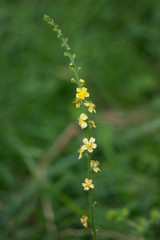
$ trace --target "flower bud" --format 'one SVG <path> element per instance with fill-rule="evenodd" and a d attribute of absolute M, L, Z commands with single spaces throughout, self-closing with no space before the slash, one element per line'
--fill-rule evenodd
<path fill-rule="evenodd" d="M 64 56 L 68 56 L 68 53 L 66 52 L 64 52 Z"/>
<path fill-rule="evenodd" d="M 53 31 L 57 32 L 58 30 L 58 25 L 55 25 L 53 29 Z"/>
<path fill-rule="evenodd" d="M 61 36 L 63 35 L 59 34 L 56 36 L 60 39 L 63 37 Z"/>
<path fill-rule="evenodd" d="M 74 83 L 76 82 L 75 78 L 71 78 L 71 82 Z"/>
<path fill-rule="evenodd" d="M 73 65 L 75 64 L 71 63 L 68 65 L 72 68 L 75 66 Z"/>
<path fill-rule="evenodd" d="M 77 67 L 77 71 L 80 72 L 81 71 L 81 67 Z"/>

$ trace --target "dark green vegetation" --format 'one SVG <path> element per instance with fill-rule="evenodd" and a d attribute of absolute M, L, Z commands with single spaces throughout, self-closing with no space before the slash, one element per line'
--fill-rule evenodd
<path fill-rule="evenodd" d="M 119 240 L 127 240 L 137 239 L 156 240 L 160 239 L 160 178 L 160 79 L 160 1 L 137 0 L 133 1 L 123 0 L 116 1 L 96 0 L 36 1 L 26 0 L 0 0 L 0 44 L 1 48 L 0 67 L 0 212 L 0 240 L 27 240 L 56 240 L 89 239 L 82 227 L 79 220 L 81 216 L 87 209 L 87 193 L 82 190 L 81 183 L 86 175 L 86 159 L 78 160 L 76 152 L 83 136 L 82 130 L 78 132 L 73 124 L 77 117 L 77 111 L 72 103 L 75 96 L 75 86 L 69 82 L 72 75 L 67 66 L 69 62 L 63 56 L 63 51 L 60 47 L 60 42 L 48 26 L 42 22 L 44 13 L 50 15 L 60 26 L 77 56 L 78 65 L 82 67 L 82 76 L 87 82 L 88 88 L 97 107 L 96 121 L 97 129 L 92 131 L 98 145 L 94 158 L 101 161 L 101 173 L 97 173 L 95 181 L 96 219 L 99 231 L 98 239 Z"/>

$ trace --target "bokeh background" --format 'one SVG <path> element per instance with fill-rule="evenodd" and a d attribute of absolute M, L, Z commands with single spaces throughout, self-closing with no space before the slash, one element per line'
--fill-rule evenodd
<path fill-rule="evenodd" d="M 160 83 L 159 79 L 160 73 L 160 1 L 136 0 L 132 1 L 124 0 L 67 0 L 63 1 L 55 0 L 0 0 L 0 7 L 0 118 L 0 240 L 27 240 L 53 240 L 91 239 L 87 231 L 83 230 L 79 220 L 82 214 L 88 210 L 88 195 L 83 190 L 81 183 L 86 176 L 86 159 L 78 160 L 76 151 L 79 147 L 84 134 L 75 123 L 78 113 L 72 102 L 75 96 L 75 86 L 69 82 L 73 76 L 68 67 L 69 61 L 63 55 L 63 50 L 60 46 L 60 42 L 50 28 L 43 21 L 43 15 L 47 14 L 54 18 L 69 41 L 73 53 L 77 53 L 77 64 L 82 67 L 81 77 L 85 79 L 93 100 L 97 107 L 97 113 L 94 118 L 98 127 L 92 132 L 98 144 L 98 148 L 95 152 L 95 159 L 101 161 L 101 173 L 93 176 L 95 185 L 96 219 L 99 235 L 98 239 L 121 240 L 133 240 L 143 239 L 156 240 L 160 239 L 160 178 Z"/>

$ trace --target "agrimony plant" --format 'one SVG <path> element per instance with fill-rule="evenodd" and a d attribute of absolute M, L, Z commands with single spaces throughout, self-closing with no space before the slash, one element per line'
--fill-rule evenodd
<path fill-rule="evenodd" d="M 83 215 L 80 220 L 84 227 L 87 228 L 88 226 L 88 221 L 89 219 L 91 223 L 93 239 L 96 240 L 96 231 L 94 215 L 94 205 L 93 192 L 94 186 L 92 178 L 92 170 L 96 173 L 100 171 L 99 166 L 100 162 L 96 160 L 91 160 L 91 154 L 93 151 L 97 146 L 95 142 L 95 138 L 91 136 L 90 129 L 96 127 L 95 123 L 90 116 L 91 114 L 96 113 L 95 104 L 91 101 L 87 101 L 90 96 L 84 80 L 80 78 L 79 74 L 81 70 L 81 68 L 76 66 L 75 60 L 76 56 L 76 54 L 71 54 L 71 49 L 68 44 L 68 38 L 65 38 L 62 33 L 61 29 L 59 29 L 58 25 L 55 24 L 53 19 L 46 15 L 44 15 L 44 21 L 52 27 L 53 31 L 57 33 L 57 37 L 62 40 L 62 44 L 61 46 L 65 48 L 64 56 L 66 56 L 70 59 L 69 68 L 73 71 L 74 75 L 74 76 L 71 80 L 71 82 L 77 84 L 76 92 L 76 96 L 73 102 L 76 106 L 76 108 L 81 108 L 82 112 L 78 118 L 78 123 L 82 130 L 85 129 L 86 131 L 86 137 L 83 139 L 82 144 L 78 150 L 79 155 L 78 159 L 82 159 L 85 154 L 86 153 L 88 161 L 88 176 L 87 176 L 81 186 L 85 189 L 84 190 L 89 192 L 89 196 L 90 214 L 89 216 Z"/>

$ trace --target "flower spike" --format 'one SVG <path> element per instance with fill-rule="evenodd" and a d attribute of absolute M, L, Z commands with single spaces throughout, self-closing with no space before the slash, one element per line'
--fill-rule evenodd
<path fill-rule="evenodd" d="M 53 31 L 57 33 L 57 37 L 62 43 L 61 45 L 64 49 L 64 56 L 69 58 L 70 62 L 69 63 L 69 69 L 74 73 L 74 77 L 71 78 L 71 83 L 77 84 L 76 92 L 76 96 L 73 102 L 77 106 L 75 107 L 79 109 L 81 107 L 83 108 L 83 112 L 80 113 L 78 119 L 78 123 L 81 128 L 86 130 L 87 138 L 86 136 L 83 140 L 83 145 L 79 148 L 77 152 L 79 153 L 78 159 L 82 159 L 85 151 L 87 156 L 88 162 L 88 178 L 85 178 L 84 184 L 83 182 L 82 185 L 85 191 L 89 191 L 90 214 L 89 218 L 91 221 L 92 231 L 93 235 L 93 239 L 96 240 L 96 229 L 94 219 L 94 207 L 93 194 L 92 192 L 94 188 L 94 184 L 92 182 L 91 176 L 91 172 L 92 170 L 97 173 L 100 170 L 98 166 L 99 165 L 99 161 L 90 160 L 91 158 L 91 154 L 93 151 L 97 146 L 95 142 L 95 138 L 91 137 L 90 136 L 90 130 L 91 128 L 95 128 L 96 126 L 94 121 L 90 119 L 90 113 L 96 113 L 95 107 L 97 106 L 91 102 L 93 101 L 87 101 L 87 100 L 90 96 L 90 95 L 87 88 L 85 87 L 86 85 L 85 81 L 78 75 L 80 75 L 81 67 L 77 67 L 75 60 L 76 58 L 76 54 L 72 52 L 70 47 L 68 44 L 68 38 L 64 38 L 64 37 L 61 30 L 58 25 L 56 25 L 52 19 L 48 16 L 44 14 L 44 21 L 51 26 Z M 84 227 L 87 228 L 88 226 L 88 217 L 85 215 L 83 215 L 80 220 Z"/>

